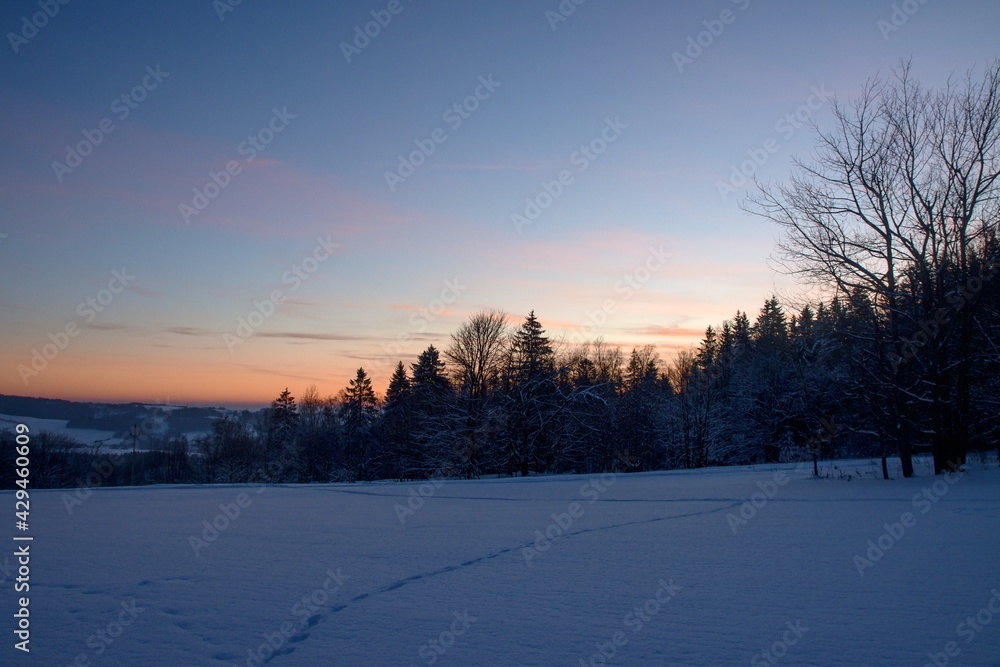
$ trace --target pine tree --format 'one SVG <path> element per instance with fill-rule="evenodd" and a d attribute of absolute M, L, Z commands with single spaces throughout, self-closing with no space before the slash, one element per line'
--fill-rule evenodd
<path fill-rule="evenodd" d="M 371 469 L 372 427 L 377 408 L 377 399 L 371 385 L 371 381 L 364 369 L 359 368 L 354 379 L 350 380 L 348 386 L 342 393 L 342 405 L 341 412 L 344 424 L 345 454 L 345 462 L 355 479 L 369 479 L 375 472 Z"/>
<path fill-rule="evenodd" d="M 427 349 L 420 354 L 416 363 L 411 365 L 412 377 L 412 388 L 419 394 L 436 394 L 451 388 L 446 372 L 445 364 L 440 358 L 439 351 L 431 344 Z"/>
<path fill-rule="evenodd" d="M 625 375 L 625 390 L 636 390 L 654 386 L 658 377 L 658 356 L 653 346 L 649 345 L 640 348 L 633 348 Z"/>
<path fill-rule="evenodd" d="M 268 432 L 268 449 L 269 453 L 291 444 L 297 431 L 300 415 L 294 398 L 287 387 L 271 404 L 270 420 Z"/>
<path fill-rule="evenodd" d="M 386 395 L 386 406 L 387 408 L 399 402 L 408 396 L 411 388 L 411 384 L 404 367 L 401 361 L 399 361 L 390 380 Z"/>
<path fill-rule="evenodd" d="M 772 297 L 766 301 L 759 314 L 757 320 L 751 330 L 751 336 L 753 340 L 759 347 L 763 345 L 779 345 L 786 341 L 788 336 L 788 328 L 787 319 L 776 296 Z"/>
<path fill-rule="evenodd" d="M 660 464 L 662 452 L 659 446 L 660 436 L 660 423 L 665 405 L 664 397 L 669 395 L 669 382 L 659 383 L 658 356 L 653 346 L 648 345 L 641 348 L 633 349 L 626 370 L 624 390 L 618 401 L 617 428 L 620 445 L 615 466 L 650 469 Z"/>
<path fill-rule="evenodd" d="M 812 335 L 815 322 L 815 317 L 812 309 L 810 305 L 806 304 L 799 315 L 791 329 L 793 335 L 799 337 L 808 337 Z"/>
<path fill-rule="evenodd" d="M 505 392 L 504 406 L 508 439 L 505 455 L 509 475 L 516 469 L 526 476 L 532 464 L 540 472 L 550 467 L 554 461 L 553 417 L 558 408 L 553 349 L 540 323 L 532 310 L 512 337 L 508 375 Z"/>
<path fill-rule="evenodd" d="M 772 296 L 765 302 L 751 330 L 752 351 L 748 368 L 749 392 L 753 398 L 751 406 L 752 441 L 756 441 L 752 457 L 762 454 L 767 462 L 778 462 L 783 447 L 792 443 L 793 386 L 791 348 L 789 344 L 787 319 L 776 296 Z"/>
<path fill-rule="evenodd" d="M 748 350 L 750 339 L 750 324 L 749 319 L 745 312 L 737 310 L 733 322 L 733 342 L 736 353 L 739 354 Z"/>
<path fill-rule="evenodd" d="M 377 398 L 372 388 L 371 381 L 364 369 L 358 368 L 355 379 L 349 380 L 349 387 L 345 390 L 344 399 L 345 416 L 348 423 L 348 429 L 365 427 L 374 413 L 377 406 Z"/>
<path fill-rule="evenodd" d="M 548 338 L 544 335 L 545 331 L 532 310 L 514 334 L 512 349 L 512 360 L 514 381 L 525 383 L 553 373 L 553 350 Z"/>
<path fill-rule="evenodd" d="M 704 338 L 699 346 L 698 357 L 698 363 L 701 369 L 706 372 L 710 372 L 717 359 L 719 348 L 719 341 L 713 327 L 709 325 L 706 330 Z"/>
<path fill-rule="evenodd" d="M 424 477 L 436 474 L 444 474 L 451 462 L 453 446 L 457 431 L 454 395 L 447 373 L 447 369 L 434 345 L 430 345 L 411 366 L 412 371 L 411 388 L 413 454 L 411 458 L 414 474 Z"/>
<path fill-rule="evenodd" d="M 402 479 L 412 477 L 421 466 L 419 453 L 414 445 L 413 394 L 411 384 L 403 364 L 399 362 L 390 380 L 386 395 L 385 408 L 380 422 L 383 463 L 381 468 L 387 477 Z"/>

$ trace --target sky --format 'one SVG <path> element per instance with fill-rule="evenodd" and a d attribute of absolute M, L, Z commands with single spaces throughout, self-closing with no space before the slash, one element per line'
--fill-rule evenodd
<path fill-rule="evenodd" d="M 828 129 L 834 100 L 848 103 L 868 80 L 909 59 L 917 78 L 932 87 L 996 60 L 1000 5 L 992 1 L 804 2 L 752 0 L 685 2 L 581 0 L 442 2 L 423 0 L 269 3 L 256 0 L 96 2 L 11 1 L 0 8 L 0 114 L 0 393 L 81 400 L 244 406 L 265 405 L 287 386 L 295 396 L 314 384 L 322 395 L 337 394 L 362 366 L 382 392 L 397 360 L 409 364 L 430 344 L 446 350 L 451 333 L 477 311 L 501 308 L 515 325 L 533 310 L 551 337 L 569 345 L 599 337 L 624 349 L 654 344 L 664 359 L 697 344 L 705 329 L 745 309 L 752 317 L 771 293 L 794 302 L 804 288 L 769 264 L 779 229 L 741 211 L 739 200 L 749 192 L 739 169 L 765 182 L 788 179 L 794 156 L 808 160 L 816 140 L 809 123 Z"/>

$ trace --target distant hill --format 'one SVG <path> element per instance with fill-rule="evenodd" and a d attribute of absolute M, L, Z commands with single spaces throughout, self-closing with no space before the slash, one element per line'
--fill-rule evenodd
<path fill-rule="evenodd" d="M 133 425 L 139 425 L 143 432 L 158 437 L 174 437 L 186 435 L 190 438 L 210 432 L 214 420 L 233 412 L 225 408 L 210 408 L 134 403 L 121 404 L 78 402 L 64 400 L 6 395 L 0 394 L 0 430 L 13 427 L 16 423 L 25 422 L 35 432 L 45 431 L 66 435 L 84 444 L 96 444 L 117 445 L 125 441 Z"/>

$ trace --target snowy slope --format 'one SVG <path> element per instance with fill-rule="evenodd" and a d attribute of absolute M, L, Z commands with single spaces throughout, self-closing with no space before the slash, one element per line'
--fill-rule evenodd
<path fill-rule="evenodd" d="M 24 424 L 28 426 L 31 433 L 38 433 L 47 432 L 54 435 L 63 435 L 81 444 L 89 445 L 97 443 L 118 445 L 122 441 L 118 438 L 114 438 L 115 432 L 83 428 L 68 428 L 68 420 L 62 419 L 50 419 L 31 417 L 16 416 L 0 414 L 0 429 L 7 429 L 14 431 L 17 424 Z"/>
<path fill-rule="evenodd" d="M 67 437 L 84 446 L 100 446 L 103 451 L 132 451 L 132 441 L 128 434 L 132 426 L 139 426 L 141 434 L 136 445 L 143 450 L 155 447 L 160 439 L 184 436 L 190 441 L 210 433 L 214 419 L 237 412 L 224 408 L 194 407 L 160 404 L 129 403 L 125 404 L 87 403 L 4 395 L 0 394 L 0 430 L 13 430 L 17 424 L 27 424 L 34 434 L 46 433 Z"/>
<path fill-rule="evenodd" d="M 258 487 L 232 486 L 98 490 L 67 508 L 63 491 L 37 491 L 32 494 L 31 655 L 12 650 L 11 617 L 15 603 L 9 576 L 3 587 L 4 642 L 0 664 L 9 665 L 601 665 L 925 665 L 936 653 L 950 665 L 1000 666 L 1000 613 L 994 621 L 987 605 L 1000 608 L 1000 522 L 1000 472 L 977 462 L 951 484 L 931 477 L 922 461 L 919 478 L 886 482 L 872 478 L 870 463 L 840 464 L 830 479 L 810 480 L 807 467 L 779 466 L 596 477 L 571 476 L 443 483 Z M 0 493 L 0 504 L 13 508 L 13 495 Z M 0 565 L 13 574 L 7 548 Z M 205 520 L 223 529 L 205 533 Z"/>

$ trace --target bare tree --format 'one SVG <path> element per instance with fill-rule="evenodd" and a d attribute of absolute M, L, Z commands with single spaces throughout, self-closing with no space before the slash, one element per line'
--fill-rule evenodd
<path fill-rule="evenodd" d="M 946 306 L 956 276 L 968 278 L 975 240 L 996 224 L 1000 138 L 1000 63 L 993 64 L 979 83 L 971 75 L 938 91 L 926 90 L 912 79 L 909 63 L 903 63 L 888 81 L 877 79 L 868 82 L 857 99 L 848 104 L 834 103 L 834 130 L 817 132 L 817 148 L 814 162 L 794 161 L 795 173 L 787 184 L 763 185 L 743 203 L 747 211 L 775 222 L 784 230 L 777 257 L 781 269 L 800 275 L 842 297 L 868 299 L 877 315 L 864 350 L 872 357 L 859 362 L 867 383 L 884 397 L 888 434 L 897 447 L 905 476 L 911 476 L 916 415 L 930 408 L 933 417 L 932 440 L 937 471 L 963 461 L 967 438 L 969 342 L 972 335 L 971 312 L 960 312 L 945 336 L 936 337 L 923 356 L 928 370 L 904 364 L 906 335 Z M 948 356 L 945 340 L 958 341 L 954 360 Z"/>
<path fill-rule="evenodd" d="M 710 418 L 713 396 L 698 366 L 697 357 L 691 351 L 681 350 L 667 368 L 666 374 L 677 395 L 677 399 L 673 404 L 674 436 L 681 451 L 677 457 L 678 462 L 682 461 L 685 468 L 701 467 L 707 464 L 709 443 L 711 439 L 709 432 Z"/>
<path fill-rule="evenodd" d="M 489 310 L 476 313 L 451 336 L 452 342 L 444 356 L 453 364 L 454 383 L 459 393 L 458 398 L 461 410 L 464 414 L 464 424 L 456 444 L 458 451 L 454 455 L 465 461 L 467 477 L 477 476 L 481 460 L 495 458 L 495 452 L 489 451 L 499 443 L 490 434 L 495 432 L 495 426 L 500 420 L 490 413 L 492 406 L 490 401 L 499 385 L 502 374 L 509 361 L 510 335 L 507 315 L 501 310 Z"/>
<path fill-rule="evenodd" d="M 989 68 L 980 82 L 971 73 L 937 93 L 925 90 L 910 78 L 907 66 L 903 68 L 889 102 L 888 116 L 900 141 L 900 161 L 907 176 L 904 195 L 911 214 L 909 222 L 918 245 L 910 248 L 913 301 L 920 305 L 913 311 L 913 319 L 922 323 L 935 320 L 938 312 L 948 313 L 949 299 L 957 281 L 968 282 L 973 276 L 977 252 L 996 231 L 1000 174 L 1000 61 Z M 923 392 L 916 385 L 910 390 L 930 407 L 932 448 L 936 472 L 964 463 L 969 442 L 968 421 L 971 405 L 972 346 L 975 308 L 966 304 L 950 317 L 946 328 L 930 339 L 923 360 L 926 372 L 922 379 Z"/>
<path fill-rule="evenodd" d="M 462 391 L 466 392 L 472 400 L 482 399 L 497 383 L 504 366 L 510 337 L 509 333 L 508 316 L 501 310 L 490 310 L 476 313 L 451 336 L 452 343 L 444 355 L 454 366 L 455 384 Z"/>

